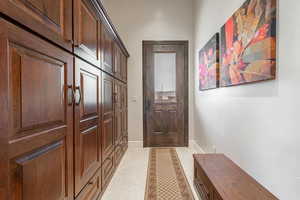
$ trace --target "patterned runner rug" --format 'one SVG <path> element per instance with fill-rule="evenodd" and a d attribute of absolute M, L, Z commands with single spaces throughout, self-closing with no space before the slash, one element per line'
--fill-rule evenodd
<path fill-rule="evenodd" d="M 145 200 L 194 200 L 194 198 L 189 184 L 187 180 L 179 159 L 176 150 L 173 148 L 152 148 L 150 151 L 149 161 L 147 182 L 146 187 Z"/>

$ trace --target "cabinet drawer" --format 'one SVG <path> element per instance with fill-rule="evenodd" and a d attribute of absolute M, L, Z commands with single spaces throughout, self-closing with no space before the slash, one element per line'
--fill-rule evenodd
<path fill-rule="evenodd" d="M 122 142 L 120 143 L 117 145 L 116 144 L 115 151 L 115 161 L 116 165 L 118 165 L 122 158 L 123 154 Z"/>
<path fill-rule="evenodd" d="M 96 200 L 98 196 L 101 192 L 101 169 L 99 169 L 93 177 L 89 181 L 84 187 L 77 197 L 76 200 Z"/>
<path fill-rule="evenodd" d="M 104 188 L 109 182 L 113 174 L 114 170 L 114 153 L 113 153 L 109 155 L 104 161 L 102 165 L 102 188 Z"/>

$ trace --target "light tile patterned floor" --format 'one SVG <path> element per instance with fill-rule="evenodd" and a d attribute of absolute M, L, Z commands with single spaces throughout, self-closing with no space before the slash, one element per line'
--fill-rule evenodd
<path fill-rule="evenodd" d="M 140 147 L 140 145 L 135 145 L 131 143 L 128 150 L 125 155 L 120 164 L 110 184 L 104 194 L 101 200 L 144 200 L 145 189 L 147 173 L 148 163 L 149 149 Z M 192 144 L 190 148 L 176 148 L 178 155 L 194 194 L 195 200 L 199 200 L 197 195 L 194 190 L 193 183 L 193 163 L 192 154 L 201 152 L 196 146 Z"/>

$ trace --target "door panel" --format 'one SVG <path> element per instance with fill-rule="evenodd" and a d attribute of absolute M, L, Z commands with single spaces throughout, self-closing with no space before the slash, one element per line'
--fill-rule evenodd
<path fill-rule="evenodd" d="M 113 66 L 113 41 L 109 31 L 107 29 L 104 25 L 102 25 L 102 29 L 101 44 L 103 61 L 102 62 L 103 66 L 103 70 L 111 74 L 113 74 L 114 71 Z"/>
<path fill-rule="evenodd" d="M 188 60 L 188 42 L 153 42 L 143 42 L 143 58 L 144 66 L 143 70 L 144 76 L 144 146 L 188 146 L 188 70 L 187 66 Z"/>
<path fill-rule="evenodd" d="M 118 144 L 122 139 L 122 121 L 123 109 L 122 105 L 123 101 L 122 98 L 123 98 L 122 94 L 123 88 L 123 84 L 119 81 L 115 80 L 114 83 L 114 111 L 115 121 L 114 138 L 115 144 Z"/>
<path fill-rule="evenodd" d="M 82 188 L 85 186 L 101 165 L 101 126 L 100 121 L 101 117 L 100 113 L 101 107 L 101 74 L 100 70 L 77 58 L 75 59 L 76 89 L 76 96 L 75 100 L 76 104 L 75 111 L 75 178 L 75 194 L 78 195 Z"/>
<path fill-rule="evenodd" d="M 72 0 L 0 0 L 0 12 L 4 13 L 38 33 L 67 49 L 72 51 Z"/>
<path fill-rule="evenodd" d="M 121 79 L 125 82 L 127 82 L 127 57 L 123 54 L 121 54 Z"/>
<path fill-rule="evenodd" d="M 74 53 L 96 66 L 100 67 L 100 37 L 101 27 L 100 22 L 97 18 L 95 13 L 95 9 L 88 0 L 74 0 L 74 28 L 75 46 Z"/>
<path fill-rule="evenodd" d="M 1 46 L 0 56 L 1 60 L 0 68 L 6 69 L 9 73 L 0 75 L 1 80 L 4 76 L 8 76 L 9 86 L 9 92 L 7 98 L 10 100 L 7 106 L 9 108 L 10 122 L 7 126 L 9 130 L 7 153 L 9 161 L 8 166 L 8 174 L 10 187 L 9 194 L 9 199 L 16 200 L 31 200 L 46 199 L 69 200 L 73 199 L 73 155 L 72 151 L 73 143 L 73 108 L 72 97 L 68 96 L 69 92 L 72 91 L 73 77 L 73 57 L 67 53 L 59 49 L 23 30 L 3 20 L 0 20 L 1 34 L 0 42 Z"/>
<path fill-rule="evenodd" d="M 103 105 L 103 126 L 102 145 L 103 161 L 106 159 L 113 150 L 114 140 L 114 120 L 114 116 L 113 95 L 113 88 L 114 82 L 112 77 L 103 73 L 103 82 L 102 87 L 103 87 L 102 91 Z"/>
<path fill-rule="evenodd" d="M 59 141 L 55 143 L 41 148 L 33 152 L 20 157 L 14 160 L 11 166 L 12 168 L 11 170 L 18 174 L 15 178 L 15 191 L 20 193 L 15 193 L 14 199 L 33 200 L 61 200 L 65 199 L 66 184 L 65 179 L 66 175 L 66 171 L 65 166 L 67 165 L 66 161 L 66 157 L 65 146 L 64 141 Z M 22 192 L 17 189 L 18 188 L 22 189 Z"/>
<path fill-rule="evenodd" d="M 120 49 L 116 43 L 114 43 L 114 76 L 120 79 L 122 78 L 121 75 L 122 59 L 122 53 Z"/>

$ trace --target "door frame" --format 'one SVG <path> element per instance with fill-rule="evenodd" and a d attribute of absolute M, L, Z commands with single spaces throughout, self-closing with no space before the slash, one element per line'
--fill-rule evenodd
<path fill-rule="evenodd" d="M 145 96 L 146 86 L 146 70 L 144 70 L 146 67 L 146 58 L 145 60 L 146 55 L 145 46 L 148 45 L 183 45 L 185 50 L 184 55 L 184 82 L 186 83 L 184 86 L 184 139 L 184 146 L 187 147 L 189 146 L 189 42 L 188 40 L 168 41 L 152 41 L 145 40 L 147 41 L 142 41 L 143 55 L 142 54 L 143 63 L 142 70 L 143 78 L 142 76 L 143 82 L 143 147 L 148 147 L 146 143 L 147 139 L 147 133 L 146 112 L 146 100 Z"/>

